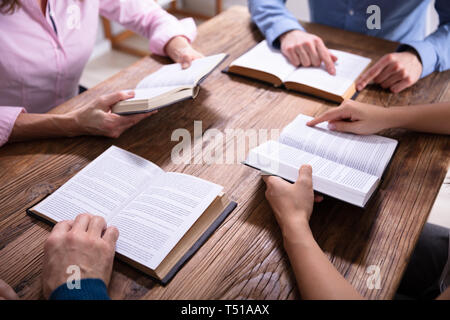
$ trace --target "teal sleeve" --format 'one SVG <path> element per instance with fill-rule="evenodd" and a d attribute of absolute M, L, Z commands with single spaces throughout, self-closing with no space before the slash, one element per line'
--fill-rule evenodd
<path fill-rule="evenodd" d="M 110 300 L 105 283 L 99 279 L 82 279 L 80 282 L 80 288 L 69 289 L 66 283 L 61 285 L 53 291 L 48 300 Z"/>

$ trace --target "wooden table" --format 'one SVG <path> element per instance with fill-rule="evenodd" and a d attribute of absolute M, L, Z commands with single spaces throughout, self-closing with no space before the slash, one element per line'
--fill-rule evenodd
<path fill-rule="evenodd" d="M 0 149 L 0 277 L 13 286 L 22 298 L 41 298 L 41 275 L 43 244 L 50 231 L 48 226 L 25 215 L 25 209 L 59 187 L 82 168 L 113 144 L 151 160 L 166 170 L 184 172 L 222 184 L 232 199 L 238 202 L 238 207 L 166 287 L 162 287 L 147 276 L 119 261 L 115 262 L 110 294 L 114 299 L 299 299 L 294 277 L 283 248 L 279 229 L 264 195 L 265 187 L 257 171 L 240 164 L 208 164 L 176 165 L 171 162 L 171 150 L 179 142 L 170 140 L 172 131 L 178 128 L 186 128 L 193 134 L 194 120 L 201 120 L 203 129 L 262 129 L 283 128 L 299 113 L 316 115 L 335 105 L 297 93 L 289 93 L 258 82 L 224 74 L 217 70 L 207 79 L 195 101 L 184 102 L 163 110 L 128 131 L 121 138 L 86 137 L 47 140 L 6 145 Z M 390 130 L 382 133 L 399 140 L 398 149 L 378 191 L 364 210 L 330 198 L 316 207 L 311 222 L 314 235 L 337 269 L 366 297 L 372 299 L 387 299 L 393 296 L 444 177 L 450 157 L 449 137 L 409 132 L 402 130 Z M 251 21 L 245 7 L 234 7 L 201 25 L 195 46 L 206 55 L 225 51 L 230 54 L 223 67 L 263 39 Z M 375 86 L 369 87 L 358 96 L 357 100 L 382 105 L 401 105 L 450 100 L 450 71 L 429 76 L 401 94 L 394 95 Z M 342 49 L 376 59 L 397 47 L 395 43 L 314 24 L 306 24 L 307 30 L 321 36 L 329 47 Z M 85 93 L 56 108 L 53 112 L 62 113 L 77 107 L 101 94 L 131 87 L 168 60 L 147 57 Z M 380 268 L 381 290 L 369 289 L 367 268 L 372 264 Z M 227 148 L 233 144 L 226 140 Z"/>

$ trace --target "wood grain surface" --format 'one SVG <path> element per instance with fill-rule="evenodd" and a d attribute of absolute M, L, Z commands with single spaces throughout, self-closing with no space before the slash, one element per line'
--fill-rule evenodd
<path fill-rule="evenodd" d="M 240 164 L 210 164 L 204 163 L 176 164 L 171 161 L 171 150 L 179 141 L 171 141 L 172 132 L 178 128 L 186 128 L 193 136 L 194 121 L 202 121 L 202 131 L 213 128 L 223 132 L 227 129 L 281 129 L 299 114 L 317 115 L 336 105 L 316 98 L 271 87 L 263 83 L 224 74 L 217 70 L 203 83 L 198 97 L 163 110 L 127 131 L 118 139 L 95 137 L 63 138 L 10 144 L 0 148 L 0 277 L 13 286 L 21 297 L 29 299 L 42 299 L 40 278 L 44 243 L 50 231 L 50 227 L 26 215 L 25 209 L 56 189 L 113 144 L 154 162 L 165 170 L 188 173 L 223 185 L 231 199 L 238 202 L 237 208 L 167 286 L 161 286 L 145 275 L 119 261 L 115 261 L 110 292 L 113 299 L 295 299 L 300 298 L 289 262 L 283 248 L 279 229 L 264 195 L 265 187 L 257 171 Z M 365 210 L 333 199 L 327 199 L 316 207 L 310 224 L 315 237 L 334 265 L 361 294 L 370 299 L 388 299 L 393 296 L 442 182 L 450 159 L 449 137 L 416 133 L 403 130 L 388 130 L 381 134 L 399 140 L 399 146 L 378 190 Z M 234 7 L 199 26 L 199 34 L 194 46 L 206 55 L 223 52 L 230 54 L 221 69 L 264 38 L 251 22 L 246 7 Z M 400 94 L 396 95 L 371 85 L 358 96 L 356 100 L 381 105 L 403 105 L 450 100 L 450 71 L 438 74 L 434 73 Z M 102 94 L 133 87 L 144 77 L 170 61 L 164 58 L 146 57 L 92 89 L 56 108 L 52 112 L 63 113 L 78 107 Z M 329 47 L 344 50 L 376 59 L 396 49 L 396 43 L 314 24 L 305 24 L 307 30 L 321 36 Z M 367 268 L 370 264 L 380 267 L 381 290 L 369 290 Z M 192 159 L 198 159 L 201 149 L 214 142 L 194 139 Z M 224 140 L 224 148 L 234 148 L 239 141 L 231 137 Z"/>

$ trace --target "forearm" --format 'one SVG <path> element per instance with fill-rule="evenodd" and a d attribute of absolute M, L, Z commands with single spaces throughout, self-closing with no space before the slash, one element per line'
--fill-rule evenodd
<path fill-rule="evenodd" d="M 402 107 L 391 107 L 385 110 L 387 111 L 385 115 L 388 128 L 402 128 L 416 131 L 440 134 L 450 134 L 450 102 L 443 102 L 445 103 L 440 103 L 425 105 L 418 105 Z"/>
<path fill-rule="evenodd" d="M 119 23 L 125 27 L 149 39 L 149 46 L 151 52 L 158 55 L 165 56 L 166 54 L 164 50 L 165 45 L 173 38 L 177 36 L 183 36 L 191 42 L 195 39 L 197 31 L 195 23 L 192 18 L 186 18 L 181 21 L 161 8 L 158 4 L 153 1 L 147 0 L 131 0 L 127 1 L 105 0 L 100 0 L 100 15 Z"/>
<path fill-rule="evenodd" d="M 297 282 L 300 293 L 303 299 L 321 299 L 325 300 L 342 299 L 361 299 L 363 298 L 345 279 L 335 268 L 315 241 L 307 223 L 299 227 L 297 226 L 291 233 L 285 232 L 283 236 L 285 249 L 289 257 Z"/>
<path fill-rule="evenodd" d="M 57 114 L 30 114 L 22 113 L 17 117 L 9 139 L 10 142 L 56 137 L 69 137 L 81 134 L 81 132 L 78 128 L 76 121 L 73 117 L 65 114 L 61 115 Z"/>

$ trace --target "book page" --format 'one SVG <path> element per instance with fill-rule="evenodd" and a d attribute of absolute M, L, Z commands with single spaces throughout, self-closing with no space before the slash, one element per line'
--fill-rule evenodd
<path fill-rule="evenodd" d="M 356 80 L 362 72 L 370 63 L 371 59 L 342 51 L 330 49 L 330 50 L 338 59 L 335 64 L 336 71 L 336 75 L 331 75 L 327 72 L 323 63 L 320 67 L 300 67 L 285 78 L 285 82 L 296 82 L 341 96 L 343 96 L 348 89 Z"/>
<path fill-rule="evenodd" d="M 88 213 L 101 216 L 109 221 L 117 210 L 131 199 L 135 197 L 142 187 L 146 185 L 150 179 L 164 172 L 162 169 L 143 158 L 121 149 L 114 146 L 112 146 L 84 168 L 55 192 L 39 204 L 34 208 L 39 212 L 58 222 L 65 220 L 72 220 L 78 215 L 82 213 Z"/>
<path fill-rule="evenodd" d="M 313 186 L 315 190 L 360 206 L 362 206 L 365 196 L 373 190 L 378 181 L 377 177 L 332 161 L 326 159 L 308 152 L 303 151 L 275 141 L 271 140 L 251 150 L 246 161 L 249 165 L 271 174 L 275 174 L 292 182 L 296 181 L 298 177 L 298 171 L 301 165 L 308 164 L 312 166 L 313 178 Z"/>
<path fill-rule="evenodd" d="M 343 133 L 332 131 L 327 128 L 327 123 L 322 123 L 314 127 L 309 127 L 305 124 L 314 118 L 301 114 L 296 117 L 296 119 L 283 129 L 279 141 L 282 143 L 307 152 L 367 173 L 379 177 L 381 177 L 395 150 L 397 144 L 397 140 L 375 135 L 359 135 Z"/>
<path fill-rule="evenodd" d="M 225 58 L 226 54 L 218 54 L 194 60 L 189 68 L 183 70 L 180 63 L 166 65 L 161 67 L 159 70 L 151 74 L 145 78 L 137 85 L 136 89 L 142 89 L 159 87 L 188 86 L 195 86 L 199 80 L 210 72 Z"/>
<path fill-rule="evenodd" d="M 266 40 L 264 40 L 247 52 L 231 63 L 230 66 L 238 66 L 261 71 L 277 76 L 283 83 L 287 76 L 296 70 L 296 67 L 289 63 L 287 59 L 282 55 L 280 51 L 270 47 Z"/>
<path fill-rule="evenodd" d="M 120 232 L 120 236 L 117 245 L 116 251 L 154 270 L 189 229 L 221 192 L 223 188 L 216 184 L 188 175 L 177 173 L 165 173 L 154 178 L 135 199 L 130 202 L 112 219 L 111 224 L 117 226 Z"/>

